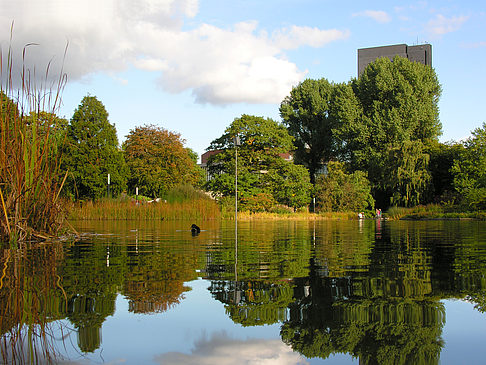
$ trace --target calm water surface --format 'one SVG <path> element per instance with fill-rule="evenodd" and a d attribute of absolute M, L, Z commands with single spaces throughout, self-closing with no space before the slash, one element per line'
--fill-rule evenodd
<path fill-rule="evenodd" d="M 267 222 L 240 222 L 236 236 L 234 222 L 198 222 L 203 231 L 195 237 L 190 232 L 191 222 L 79 222 L 75 224 L 83 239 L 73 244 L 55 244 L 29 250 L 0 250 L 0 295 L 1 363 L 29 363 L 46 359 L 55 363 L 78 364 L 462 364 L 486 364 L 486 222 L 471 221 L 385 222 L 370 221 Z"/>

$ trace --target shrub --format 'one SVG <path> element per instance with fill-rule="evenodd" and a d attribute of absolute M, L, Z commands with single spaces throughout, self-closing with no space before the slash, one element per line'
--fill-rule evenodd
<path fill-rule="evenodd" d="M 344 165 L 339 162 L 330 162 L 328 165 L 328 171 L 327 175 L 321 175 L 316 182 L 316 196 L 318 204 L 318 210 L 322 212 L 341 212 L 352 211 L 356 212 L 374 208 L 374 202 L 372 197 L 370 184 L 364 172 L 360 171 L 356 171 L 351 174 L 347 174 L 344 170 Z"/>
<path fill-rule="evenodd" d="M 258 193 L 254 195 L 247 197 L 241 199 L 241 206 L 242 210 L 245 210 L 253 213 L 258 212 L 262 212 L 269 211 L 276 203 L 275 199 L 273 198 L 271 194 L 267 193 Z"/>

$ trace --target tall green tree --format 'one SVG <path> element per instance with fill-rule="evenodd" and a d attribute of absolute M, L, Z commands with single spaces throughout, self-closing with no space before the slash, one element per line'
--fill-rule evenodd
<path fill-rule="evenodd" d="M 180 135 L 152 125 L 138 126 L 130 131 L 123 145 L 125 156 L 130 173 L 128 185 L 132 192 L 137 186 L 141 194 L 153 197 L 161 197 L 177 184 L 184 184 L 199 185 L 203 176 L 200 169 L 197 165 L 192 152 L 183 146 L 184 142 Z"/>
<path fill-rule="evenodd" d="M 486 209 L 486 123 L 483 123 L 482 128 L 478 128 L 473 131 L 471 137 L 464 142 L 464 148 L 459 155 L 459 157 L 454 163 L 452 170 L 454 177 L 454 185 L 456 189 L 462 197 L 464 204 L 470 209 L 476 210 L 481 209 Z"/>
<path fill-rule="evenodd" d="M 292 138 L 284 126 L 270 119 L 247 115 L 243 115 L 239 118 L 235 119 L 222 136 L 212 142 L 208 150 L 220 150 L 218 154 L 212 156 L 208 162 L 208 171 L 212 178 L 206 184 L 207 189 L 224 196 L 235 196 L 235 162 L 236 158 L 234 137 L 239 136 L 241 145 L 237 147 L 238 161 L 238 189 L 239 199 L 247 200 L 258 195 L 264 199 L 295 207 L 305 205 L 310 195 L 310 189 L 308 173 L 306 169 L 293 166 L 293 162 L 284 160 L 281 156 L 293 150 Z"/>
<path fill-rule="evenodd" d="M 310 173 L 311 182 L 314 183 L 317 171 L 328 161 L 333 157 L 336 147 L 332 132 L 335 125 L 335 120 L 331 111 L 333 106 L 331 106 L 333 91 L 336 86 L 325 79 L 314 80 L 307 79 L 291 90 L 290 95 L 285 98 L 280 106 L 280 114 L 284 123 L 288 128 L 290 135 L 294 137 L 295 151 L 295 159 L 297 163 L 302 164 L 308 168 Z"/>
<path fill-rule="evenodd" d="M 108 114 L 103 104 L 95 96 L 85 96 L 75 111 L 68 127 L 67 142 L 65 153 L 64 167 L 69 171 L 67 185 L 68 193 L 77 199 L 98 199 L 106 195 L 108 190 L 108 174 L 110 174 L 110 189 L 112 194 L 117 195 L 126 189 L 127 170 L 122 151 L 119 148 L 115 125 L 109 124 Z"/>
<path fill-rule="evenodd" d="M 434 70 L 428 66 L 413 62 L 398 56 L 392 60 L 381 58 L 369 64 L 361 76 L 357 79 L 352 80 L 351 85 L 357 101 L 358 115 L 351 113 L 342 113 L 339 125 L 334 132 L 338 145 L 343 146 L 353 170 L 367 171 L 373 187 L 373 192 L 378 205 L 387 206 L 392 203 L 391 199 L 402 204 L 409 205 L 419 201 L 422 193 L 427 187 L 426 172 L 401 174 L 396 174 L 395 179 L 387 179 L 384 174 L 390 162 L 390 154 L 403 160 L 395 162 L 399 166 L 417 172 L 417 169 L 427 169 L 426 156 L 421 157 L 413 154 L 426 154 L 426 146 L 437 139 L 441 132 L 439 117 L 438 101 L 441 93 L 441 88 Z M 408 193 L 414 196 L 407 196 L 407 185 L 414 188 Z M 415 149 L 409 142 L 424 146 Z M 419 165 L 412 166 L 408 160 L 412 160 Z"/>

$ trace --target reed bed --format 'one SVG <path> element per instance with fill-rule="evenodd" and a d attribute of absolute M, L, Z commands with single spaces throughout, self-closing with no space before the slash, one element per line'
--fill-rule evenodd
<path fill-rule="evenodd" d="M 357 219 L 357 213 L 351 212 L 323 212 L 319 213 L 301 212 L 283 213 L 261 212 L 257 212 L 253 213 L 245 211 L 241 211 L 243 212 L 238 212 L 238 220 L 348 220 Z M 235 219 L 234 210 L 231 212 L 226 212 L 223 218 L 228 219 Z"/>
<path fill-rule="evenodd" d="M 69 219 L 74 220 L 164 220 L 168 221 L 179 220 L 206 220 L 219 219 L 221 215 L 218 203 L 210 199 L 198 199 L 196 200 L 188 200 L 180 202 L 155 202 L 151 203 L 130 201 L 104 200 L 94 202 L 90 201 L 79 204 L 74 204 L 70 213 Z"/>
<path fill-rule="evenodd" d="M 0 228 L 0 244 L 8 241 L 12 247 L 29 240 L 40 240 L 57 235 L 64 225 L 65 219 L 65 210 L 59 197 L 66 175 L 60 172 L 60 131 L 56 129 L 55 113 L 59 106 L 62 91 L 67 77 L 62 74 L 49 88 L 49 64 L 44 75 L 39 80 L 34 71 L 22 67 L 20 75 L 13 75 L 13 51 L 10 46 L 6 56 L 0 51 Z M 25 63 L 28 46 L 25 46 L 22 55 Z"/>
<path fill-rule="evenodd" d="M 385 214 L 386 217 L 393 220 L 404 219 L 414 220 L 439 219 L 471 219 L 486 220 L 486 212 L 461 212 L 458 207 L 450 206 L 449 205 L 445 206 L 436 204 L 429 204 L 427 205 L 421 205 L 409 208 L 401 207 L 390 207 Z"/>

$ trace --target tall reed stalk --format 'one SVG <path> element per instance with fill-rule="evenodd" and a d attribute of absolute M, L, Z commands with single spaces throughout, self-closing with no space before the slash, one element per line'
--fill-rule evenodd
<path fill-rule="evenodd" d="M 0 243 L 10 242 L 12 246 L 34 239 L 43 239 L 57 234 L 63 225 L 65 213 L 59 197 L 66 175 L 60 171 L 60 163 L 59 132 L 55 124 L 55 114 L 60 104 L 61 94 L 66 82 L 66 76 L 61 70 L 59 78 L 51 83 L 49 73 L 50 63 L 46 67 L 45 73 L 38 79 L 36 71 L 25 68 L 27 50 L 35 45 L 25 45 L 22 54 L 22 67 L 19 75 L 14 75 L 13 51 L 10 45 L 6 55 L 0 50 L 0 228 Z"/>

